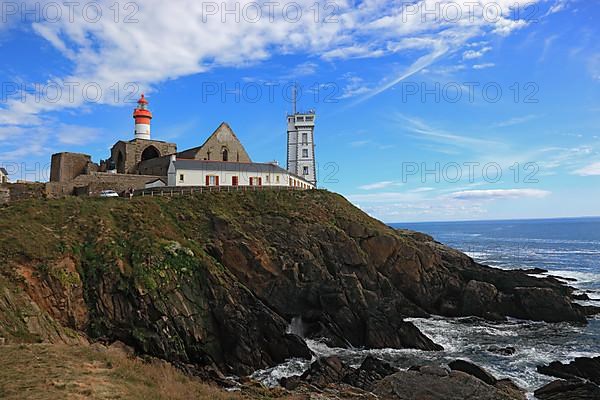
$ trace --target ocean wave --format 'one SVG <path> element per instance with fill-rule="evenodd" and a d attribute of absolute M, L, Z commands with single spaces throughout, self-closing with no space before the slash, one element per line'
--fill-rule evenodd
<path fill-rule="evenodd" d="M 283 363 L 273 367 L 256 371 L 251 375 L 251 378 L 256 379 L 268 387 L 274 387 L 278 386 L 281 379 L 285 377 L 298 376 L 303 374 L 307 370 L 310 365 L 311 361 L 307 360 L 294 358 L 286 361 Z"/>

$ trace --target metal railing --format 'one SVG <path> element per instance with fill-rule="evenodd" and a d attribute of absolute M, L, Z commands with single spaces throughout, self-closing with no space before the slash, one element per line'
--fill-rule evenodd
<path fill-rule="evenodd" d="M 162 187 L 137 190 L 134 192 L 134 196 L 146 197 L 165 196 L 169 197 L 189 195 L 218 192 L 246 192 L 269 191 L 297 191 L 312 190 L 300 187 L 286 186 L 191 186 L 179 187 Z"/>

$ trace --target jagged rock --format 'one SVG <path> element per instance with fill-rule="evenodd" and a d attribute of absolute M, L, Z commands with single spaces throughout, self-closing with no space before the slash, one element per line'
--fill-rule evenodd
<path fill-rule="evenodd" d="M 289 377 L 285 377 L 281 378 L 279 382 L 282 387 L 288 390 L 295 390 L 301 384 L 302 380 L 300 376 L 293 376 Z"/>
<path fill-rule="evenodd" d="M 386 377 L 374 386 L 373 393 L 383 399 L 419 400 L 425 399 L 430 400 L 525 400 L 525 395 L 520 391 L 507 390 L 505 386 L 497 387 L 487 384 L 471 375 L 458 371 L 448 371 L 442 368 L 433 373 L 433 369 L 426 369 L 422 368 L 418 371 L 402 371 Z"/>
<path fill-rule="evenodd" d="M 585 313 L 578 307 L 572 303 L 572 298 L 557 291 L 551 288 L 535 287 L 518 287 L 514 289 L 521 306 L 522 317 L 528 319 L 532 319 L 535 312 L 536 319 L 548 322 L 559 322 L 563 321 L 578 322 L 586 322 Z"/>
<path fill-rule="evenodd" d="M 600 357 L 592 358 L 582 357 L 576 359 L 568 364 L 564 364 L 558 361 L 550 363 L 548 366 L 538 366 L 537 371 L 542 374 L 567 380 L 575 378 L 580 378 L 589 380 L 597 385 L 600 385 Z"/>
<path fill-rule="evenodd" d="M 600 399 L 600 387 L 591 382 L 582 380 L 557 380 L 535 391 L 534 394 L 537 399 L 544 400 L 596 400 Z"/>
<path fill-rule="evenodd" d="M 279 384 L 289 389 L 294 389 L 303 382 L 322 388 L 329 386 L 343 383 L 360 389 L 369 391 L 375 383 L 387 376 L 399 371 L 388 363 L 368 355 L 359 368 L 355 369 L 346 365 L 336 356 L 320 358 L 311 364 L 308 370 L 301 376 L 282 379 Z"/>
<path fill-rule="evenodd" d="M 369 355 L 365 359 L 359 368 L 352 371 L 344 377 L 342 381 L 348 384 L 365 390 L 369 390 L 372 388 L 373 384 L 379 381 L 385 377 L 398 371 L 399 370 L 386 362 Z"/>
<path fill-rule="evenodd" d="M 460 371 L 468 374 L 473 376 L 490 385 L 495 385 L 498 380 L 482 368 L 472 363 L 462 360 L 456 360 L 449 363 L 448 365 L 452 370 L 456 371 Z"/>
<path fill-rule="evenodd" d="M 324 387 L 330 384 L 341 382 L 350 371 L 350 369 L 336 356 L 332 356 L 330 357 L 320 358 L 311 364 L 309 368 L 301 377 L 302 380 L 319 387 Z"/>
<path fill-rule="evenodd" d="M 489 283 L 472 280 L 466 285 L 463 295 L 462 304 L 462 315 L 469 315 L 478 316 L 493 320 L 499 320 L 504 318 L 502 316 L 495 312 L 490 311 L 498 308 L 498 290 L 494 285 Z"/>
<path fill-rule="evenodd" d="M 572 362 L 567 365 L 557 361 L 551 363 L 547 366 L 537 366 L 538 372 L 546 375 L 564 379 L 555 381 L 535 391 L 535 396 L 542 400 L 600 399 L 600 357 L 592 358 L 583 357 L 577 358 Z"/>
<path fill-rule="evenodd" d="M 545 269 L 534 267 L 536 268 L 524 269 L 516 269 L 516 271 L 520 271 L 531 275 L 536 275 L 548 273 L 549 271 Z"/>
<path fill-rule="evenodd" d="M 579 294 L 573 294 L 572 297 L 574 300 L 585 301 L 590 300 L 590 298 L 586 293 L 583 293 Z"/>
<path fill-rule="evenodd" d="M 493 346 L 488 347 L 487 351 L 492 353 L 497 354 L 504 356 L 511 356 L 515 354 L 516 352 L 516 348 L 511 346 L 504 347 L 500 347 L 495 345 L 491 345 Z"/>

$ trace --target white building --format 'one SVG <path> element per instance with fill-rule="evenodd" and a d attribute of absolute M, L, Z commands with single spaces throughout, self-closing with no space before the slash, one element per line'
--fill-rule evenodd
<path fill-rule="evenodd" d="M 9 179 L 8 177 L 8 173 L 5 168 L 0 168 L 0 184 L 7 183 L 8 183 Z"/>
<path fill-rule="evenodd" d="M 314 185 L 301 177 L 293 174 L 273 163 L 249 163 L 183 159 L 172 157 L 168 172 L 168 187 L 176 186 L 180 187 L 189 186 L 221 186 L 292 187 L 303 189 L 315 189 Z"/>

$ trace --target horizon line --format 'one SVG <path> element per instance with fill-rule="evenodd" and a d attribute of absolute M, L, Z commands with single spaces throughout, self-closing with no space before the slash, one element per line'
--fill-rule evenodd
<path fill-rule="evenodd" d="M 499 222 L 522 221 L 533 221 L 556 220 L 579 219 L 600 219 L 600 215 L 595 216 L 583 216 L 555 217 L 549 217 L 515 218 L 482 219 L 480 220 L 475 219 L 469 220 L 442 220 L 420 221 L 385 222 L 386 225 L 413 224 L 441 223 L 453 223 L 476 222 Z"/>

